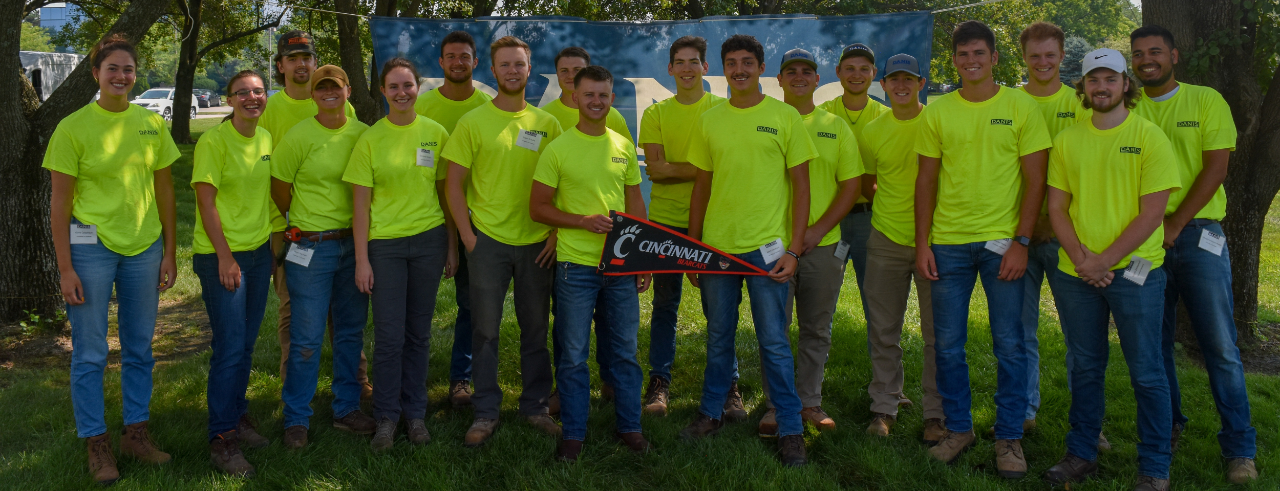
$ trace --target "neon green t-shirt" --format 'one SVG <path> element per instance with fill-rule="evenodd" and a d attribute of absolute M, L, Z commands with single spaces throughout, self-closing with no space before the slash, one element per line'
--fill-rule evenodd
<path fill-rule="evenodd" d="M 674 96 L 647 108 L 643 114 L 639 138 L 641 144 L 661 144 L 668 162 L 687 162 L 691 131 L 699 116 L 708 109 L 724 102 L 724 98 L 707 92 L 696 103 L 688 105 L 681 104 Z M 674 184 L 651 183 L 648 219 L 663 224 L 687 229 L 693 181 Z"/>
<path fill-rule="evenodd" d="M 867 147 L 863 145 L 864 139 L 863 132 L 867 124 L 891 109 L 873 98 L 868 97 L 868 101 L 861 111 L 853 111 L 848 109 L 843 105 L 842 96 L 820 104 L 819 108 L 835 115 L 847 123 L 853 132 L 858 143 L 864 166 L 865 174 L 876 175 L 878 171 L 869 161 L 869 156 L 867 152 Z M 860 194 L 857 203 L 865 203 L 869 201 L 865 195 Z"/>
<path fill-rule="evenodd" d="M 284 89 L 267 98 L 267 104 L 258 122 L 258 126 L 266 128 L 272 137 L 272 148 L 278 147 L 288 131 L 300 122 L 318 115 L 318 108 L 313 99 L 300 100 L 291 98 Z M 286 221 L 273 204 L 270 209 L 272 228 L 273 232 L 279 232 L 286 229 Z M 345 104 L 345 112 L 348 119 L 353 120 L 357 118 L 354 108 L 349 101 Z"/>
<path fill-rule="evenodd" d="M 251 138 L 241 135 L 229 120 L 202 134 L 195 148 L 191 184 L 193 189 L 197 183 L 208 183 L 217 189 L 215 204 L 221 223 L 223 235 L 231 252 L 252 251 L 263 245 L 271 234 L 270 210 L 276 208 L 270 197 L 272 137 L 266 129 L 259 128 Z M 195 254 L 211 254 L 216 252 L 204 228 L 201 215 L 197 210 L 192 249 Z"/>
<path fill-rule="evenodd" d="M 1025 92 L 1001 86 L 996 95 L 981 103 L 972 103 L 961 97 L 959 91 L 946 94 L 924 109 L 915 148 L 919 155 L 941 159 L 931 240 L 933 244 L 965 244 L 1014 237 L 1019 220 L 1019 208 L 1024 189 L 1020 157 L 1049 148 L 1052 144 L 1038 105 Z"/>
<path fill-rule="evenodd" d="M 549 143 L 562 134 L 561 126 L 553 116 L 531 105 L 517 112 L 506 112 L 490 102 L 462 116 L 441 157 L 470 170 L 466 187 L 472 222 L 486 235 L 507 245 L 526 245 L 541 242 L 548 238 L 551 228 L 531 220 L 529 206 L 532 180 L 539 156 Z M 522 129 L 539 134 L 536 148 L 523 146 L 521 142 L 533 143 L 521 138 Z"/>
<path fill-rule="evenodd" d="M 442 95 L 438 89 L 434 89 L 425 93 L 420 94 L 414 105 L 415 112 L 435 121 L 444 127 L 449 133 L 453 132 L 459 119 L 468 112 L 492 100 L 491 96 L 479 90 L 475 90 L 468 98 L 462 101 L 454 101 Z"/>
<path fill-rule="evenodd" d="M 121 255 L 134 256 L 146 250 L 160 237 L 162 230 L 154 188 L 154 173 L 169 166 L 181 156 L 162 117 L 132 103 L 126 110 L 118 113 L 107 111 L 94 101 L 61 120 L 53 132 L 41 167 L 76 178 L 71 215 L 85 225 L 97 225 L 98 238 L 105 247 Z"/>
<path fill-rule="evenodd" d="M 1074 89 L 1065 85 L 1060 86 L 1059 90 L 1050 96 L 1044 97 L 1036 96 L 1027 92 L 1024 85 L 1017 88 L 1031 97 L 1038 105 L 1045 122 L 1050 138 L 1053 138 L 1063 130 L 1079 122 L 1090 118 L 1092 111 L 1084 108 Z"/>
<path fill-rule="evenodd" d="M 341 180 L 356 142 L 369 127 L 358 120 L 349 118 L 343 126 L 337 129 L 326 128 L 313 117 L 293 127 L 277 147 L 272 157 L 272 177 L 293 185 L 289 217 L 290 224 L 304 231 L 315 232 L 350 228 L 352 224 L 353 199 L 351 186 Z"/>
<path fill-rule="evenodd" d="M 533 180 L 556 189 L 554 201 L 555 207 L 566 213 L 581 215 L 608 215 L 610 211 L 625 211 L 626 203 L 625 186 L 636 186 L 642 183 L 634 145 L 624 137 L 610 129 L 602 136 L 589 136 L 573 127 L 548 145 L 538 161 Z M 599 263 L 606 236 L 578 228 L 564 228 L 557 231 L 557 260 L 593 267 Z"/>
<path fill-rule="evenodd" d="M 1237 134 L 1230 108 L 1221 95 L 1212 88 L 1179 82 L 1178 92 L 1169 99 L 1162 102 L 1154 102 L 1143 93 L 1136 106 L 1134 112 L 1160 127 L 1173 145 L 1178 162 L 1178 171 L 1182 185 L 1180 190 L 1171 193 L 1165 215 L 1173 214 L 1185 198 L 1196 178 L 1203 169 L 1203 152 L 1224 149 L 1235 150 Z M 1226 216 L 1226 195 L 1223 187 L 1219 186 L 1213 197 L 1193 218 L 1220 220 Z"/>
<path fill-rule="evenodd" d="M 1160 128 L 1131 112 L 1123 123 L 1108 130 L 1098 130 L 1089 119 L 1064 130 L 1055 139 L 1049 162 L 1048 185 L 1071 195 L 1069 214 L 1079 240 L 1092 251 L 1100 253 L 1112 244 L 1139 214 L 1141 196 L 1180 187 L 1174 151 Z M 1165 254 L 1163 247 L 1163 224 L 1134 251 L 1109 269 L 1126 268 L 1133 255 L 1152 261 L 1152 268 L 1161 267 Z M 1059 270 L 1073 276 L 1078 276 L 1069 255 L 1062 248 L 1059 252 Z"/>
<path fill-rule="evenodd" d="M 702 239 L 706 244 L 732 254 L 747 253 L 779 238 L 787 246 L 792 238 L 788 226 L 790 211 L 790 188 L 787 170 L 818 157 L 818 152 L 799 113 L 789 105 L 767 96 L 761 102 L 749 108 L 740 109 L 727 102 L 709 109 L 700 116 L 692 131 L 688 157 L 690 163 L 699 169 L 713 173 L 710 196 L 703 225 Z"/>
<path fill-rule="evenodd" d="M 579 121 L 580 115 L 579 110 L 575 108 L 569 108 L 558 98 L 540 109 L 544 110 L 558 120 L 563 130 L 565 131 L 576 126 Z M 622 114 L 615 108 L 611 107 L 606 119 L 606 126 L 610 129 L 621 135 L 629 141 L 633 141 L 631 132 Z"/>
<path fill-rule="evenodd" d="M 815 108 L 813 112 L 802 116 L 806 130 L 819 155 L 809 162 L 810 198 L 809 226 L 815 224 L 833 203 L 838 196 L 840 182 L 858 177 L 865 173 L 863 164 L 856 139 L 846 123 L 828 112 Z M 818 245 L 825 246 L 837 243 L 841 238 L 840 228 L 838 224 L 826 234 Z"/>
<path fill-rule="evenodd" d="M 438 154 L 448 140 L 448 133 L 439 123 L 420 115 L 408 126 L 397 126 L 385 118 L 378 121 L 359 137 L 351 153 L 350 159 L 342 176 L 343 181 L 372 189 L 372 195 L 368 236 L 370 240 L 398 238 L 412 236 L 445 224 L 444 212 L 439 203 L 436 182 L 444 179 L 448 172 Z"/>
<path fill-rule="evenodd" d="M 877 169 L 877 189 L 875 199 L 875 210 L 872 217 L 872 226 L 893 242 L 903 246 L 914 247 L 916 243 L 914 209 L 915 187 L 919 168 L 918 155 L 915 151 L 915 142 L 923 112 L 910 120 L 899 120 L 889 111 L 867 124 L 864 130 L 864 146 L 869 147 L 867 152 Z"/>

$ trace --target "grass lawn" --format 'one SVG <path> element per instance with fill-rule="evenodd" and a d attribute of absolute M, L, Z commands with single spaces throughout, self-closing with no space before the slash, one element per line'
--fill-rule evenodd
<path fill-rule="evenodd" d="M 754 425 L 763 412 L 758 355 L 746 305 L 737 345 L 750 422 L 729 426 L 719 436 L 695 443 L 679 442 L 676 433 L 696 415 L 704 357 L 705 331 L 696 289 L 686 287 L 681 314 L 671 416 L 643 419 L 646 434 L 656 448 L 650 455 L 634 456 L 612 440 L 613 406 L 594 397 L 588 444 L 581 463 L 565 466 L 552 460 L 555 442 L 524 423 L 515 411 L 518 392 L 518 329 L 511 309 L 504 316 L 502 349 L 503 426 L 486 446 L 474 450 L 460 446 L 472 413 L 453 410 L 445 402 L 454 307 L 452 280 L 442 286 L 436 310 L 429 384 L 431 402 L 426 419 L 434 440 L 424 447 L 411 447 L 402 437 L 388 454 L 372 455 L 366 437 L 349 436 L 330 427 L 329 356 L 325 352 L 309 447 L 300 452 L 286 451 L 279 442 L 282 433 L 275 304 L 272 299 L 258 342 L 249 394 L 252 414 L 273 446 L 246 454 L 259 471 L 253 480 L 231 479 L 213 471 L 207 453 L 205 394 L 208 366 L 207 329 L 197 281 L 190 268 L 190 247 L 195 205 L 189 183 L 193 145 L 183 145 L 183 158 L 173 168 L 178 191 L 180 278 L 176 287 L 162 295 L 162 332 L 157 335 L 151 427 L 159 446 L 175 455 L 172 463 L 156 468 L 121 459 L 122 476 L 115 489 L 515 489 L 620 489 L 643 488 L 716 489 L 1045 489 L 1038 475 L 1063 455 L 1069 402 L 1062 339 L 1054 307 L 1045 290 L 1040 333 L 1043 402 L 1036 429 L 1022 441 L 1032 471 L 1027 478 L 1010 482 L 996 476 L 991 437 L 985 436 L 952 467 L 930 460 L 918 440 L 921 429 L 919 377 L 922 343 L 913 300 L 904 341 L 908 393 L 918 406 L 903 410 L 889 439 L 871 437 L 861 431 L 870 420 L 865 326 L 852 273 L 848 275 L 834 326 L 834 346 L 827 369 L 825 409 L 839 422 L 838 433 L 807 433 L 811 466 L 784 470 L 774 455 L 774 442 L 757 438 Z M 0 425 L 0 489 L 69 489 L 90 487 L 83 442 L 76 438 L 65 363 L 0 368 L 0 403 L 8 423 Z M 1192 419 L 1173 461 L 1172 478 L 1178 489 L 1227 489 L 1215 434 L 1220 426 L 1203 369 L 1186 357 L 1179 361 L 1185 413 Z M 1073 489 L 1131 489 L 1136 475 L 1135 406 L 1121 352 L 1113 334 L 1105 431 L 1115 449 L 1101 456 L 1101 477 Z M 1280 377 L 1249 374 L 1253 424 L 1258 428 L 1260 481 L 1248 489 L 1280 489 L 1280 438 L 1274 430 L 1280 410 Z M 995 368 L 983 294 L 978 287 L 972 307 L 969 360 L 974 390 L 974 420 L 981 434 L 994 423 Z M 1280 212 L 1272 212 L 1262 251 L 1261 318 L 1280 323 Z M 106 381 L 108 427 L 117 434 L 121 425 L 118 351 L 114 350 Z M 641 363 L 646 366 L 648 329 L 640 329 Z M 217 120 L 193 120 L 193 132 L 208 130 Z M 365 343 L 371 355 L 373 341 L 370 327 Z M 647 318 L 650 293 L 640 302 Z"/>

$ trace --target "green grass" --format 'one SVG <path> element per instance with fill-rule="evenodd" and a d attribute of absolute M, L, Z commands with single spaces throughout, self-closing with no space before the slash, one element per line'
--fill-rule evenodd
<path fill-rule="evenodd" d="M 774 455 L 774 443 L 757 438 L 753 425 L 763 412 L 758 359 L 749 313 L 745 307 L 737 345 L 743 386 L 752 421 L 730 426 L 717 437 L 695 443 L 680 442 L 675 435 L 697 412 L 706 333 L 696 290 L 687 287 L 681 311 L 671 417 L 642 419 L 646 433 L 656 448 L 652 455 L 634 456 L 612 441 L 612 405 L 595 400 L 583 462 L 568 466 L 552 461 L 555 442 L 528 426 L 516 415 L 518 330 L 509 307 L 504 318 L 502 350 L 503 426 L 485 448 L 463 449 L 460 441 L 472 417 L 469 411 L 452 411 L 444 402 L 454 315 L 452 281 L 446 281 L 440 292 L 431 353 L 429 427 L 434 440 L 424 447 L 411 447 L 401 437 L 392 451 L 375 457 L 368 449 L 368 438 L 347 435 L 330 428 L 329 355 L 325 353 L 309 448 L 291 453 L 278 444 L 282 432 L 274 297 L 259 337 L 249 395 L 252 413 L 274 445 L 246 453 L 260 475 L 252 480 L 232 479 L 216 473 L 208 462 L 205 400 L 208 350 L 171 357 L 157 364 L 151 417 L 153 434 L 162 448 L 174 454 L 174 461 L 158 469 L 122 459 L 118 489 L 543 489 L 626 489 L 637 488 L 722 489 L 1045 489 L 1037 475 L 1062 456 L 1069 404 L 1062 340 L 1053 306 L 1045 290 L 1040 331 L 1043 404 L 1036 429 L 1023 442 L 1032 471 L 1027 478 L 1012 482 L 996 477 L 991 438 L 985 437 L 952 467 L 931 461 L 919 441 L 920 407 L 904 410 L 891 438 L 880 440 L 861 432 L 869 420 L 867 386 L 870 367 L 865 348 L 865 322 L 855 300 L 856 288 L 850 273 L 835 321 L 833 349 L 827 369 L 825 408 L 841 426 L 836 434 L 807 433 L 811 466 L 793 470 L 782 468 Z M 0 371 L 0 402 L 6 423 L 0 426 L 0 488 L 68 489 L 90 487 L 82 441 L 76 438 L 65 366 L 42 368 L 18 367 Z M 1179 489 L 1226 489 L 1215 434 L 1219 425 L 1204 370 L 1185 358 L 1179 362 L 1185 410 L 1192 420 L 1174 460 L 1172 480 Z M 1135 407 L 1123 359 L 1114 338 L 1108 377 L 1106 432 L 1116 450 L 1101 456 L 1102 477 L 1074 489 L 1131 489 L 1136 472 Z M 1263 479 L 1247 489 L 1280 488 L 1280 460 L 1273 451 L 1280 443 L 1275 430 L 1280 412 L 1280 378 L 1248 374 L 1254 424 L 1259 430 L 1259 465 Z M 982 292 L 973 297 L 969 359 L 975 395 L 974 420 L 980 430 L 994 424 L 995 370 Z M 184 159 L 173 167 L 178 190 L 180 281 L 161 297 L 164 304 L 201 308 L 198 283 L 190 270 L 190 244 L 195 205 L 189 185 L 191 145 L 184 145 Z M 1280 320 L 1280 215 L 1270 215 L 1263 249 L 1260 316 L 1271 323 Z M 920 402 L 919 378 L 922 343 L 913 299 L 904 341 L 908 394 Z M 106 375 L 107 422 L 117 434 L 121 424 L 118 357 Z M 647 352 L 647 329 L 640 330 L 642 365 Z M 192 131 L 207 130 L 215 120 L 196 120 Z M 646 318 L 650 294 L 641 299 Z M 372 354 L 372 334 L 365 343 Z"/>

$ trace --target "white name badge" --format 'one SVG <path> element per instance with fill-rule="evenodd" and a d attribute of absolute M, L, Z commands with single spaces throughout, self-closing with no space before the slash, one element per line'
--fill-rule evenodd
<path fill-rule="evenodd" d="M 779 238 L 760 247 L 759 249 L 762 254 L 764 262 L 767 264 L 777 261 L 783 255 L 785 250 L 782 242 L 780 238 Z"/>
<path fill-rule="evenodd" d="M 845 259 L 848 257 L 848 253 L 850 246 L 847 242 L 839 241 L 835 249 L 834 256 L 838 258 Z"/>
<path fill-rule="evenodd" d="M 1217 234 L 1206 229 L 1202 229 L 1202 232 L 1199 244 L 1200 248 L 1216 255 L 1221 256 L 1222 250 L 1225 243 L 1225 237 Z"/>
<path fill-rule="evenodd" d="M 314 248 L 310 249 L 299 247 L 297 243 L 292 243 L 285 258 L 286 260 L 307 268 L 314 253 Z"/>
<path fill-rule="evenodd" d="M 1153 265 L 1151 261 L 1145 259 L 1137 256 L 1131 256 L 1131 261 L 1129 265 L 1123 272 L 1123 278 L 1124 278 L 1140 286 L 1144 285 L 1146 279 Z"/>
<path fill-rule="evenodd" d="M 434 168 L 434 157 L 433 150 L 420 148 L 417 151 L 416 166 Z"/>
<path fill-rule="evenodd" d="M 999 239 L 997 240 L 993 240 L 986 242 L 985 249 L 989 250 L 1002 256 L 1004 255 L 1011 245 L 1013 239 Z"/>
<path fill-rule="evenodd" d="M 535 152 L 539 151 L 541 141 L 543 137 L 541 133 L 529 130 L 521 130 L 515 145 Z"/>
<path fill-rule="evenodd" d="M 70 244 L 97 244 L 97 225 L 74 224 L 70 224 Z"/>

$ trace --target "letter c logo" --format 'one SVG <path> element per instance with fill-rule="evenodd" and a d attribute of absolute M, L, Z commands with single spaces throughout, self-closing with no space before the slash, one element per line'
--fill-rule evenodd
<path fill-rule="evenodd" d="M 615 256 L 622 258 L 626 256 L 621 250 L 624 241 L 636 239 L 634 235 L 624 235 L 615 243 L 614 252 Z"/>

